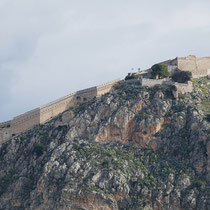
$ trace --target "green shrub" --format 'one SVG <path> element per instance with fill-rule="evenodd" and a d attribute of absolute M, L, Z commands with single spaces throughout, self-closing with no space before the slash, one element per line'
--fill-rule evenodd
<path fill-rule="evenodd" d="M 172 79 L 174 82 L 185 83 L 190 80 L 191 80 L 192 76 L 192 73 L 188 71 L 182 71 L 178 70 L 172 75 Z"/>
<path fill-rule="evenodd" d="M 158 77 L 159 79 L 168 77 L 169 75 L 168 67 L 166 65 L 162 64 L 156 64 L 151 67 L 152 71 L 151 73 L 153 77 L 153 78 L 157 78 Z"/>
<path fill-rule="evenodd" d="M 181 99 L 185 99 L 185 94 L 179 93 L 178 94 L 178 98 Z"/>
<path fill-rule="evenodd" d="M 205 96 L 209 97 L 210 95 L 209 90 L 210 86 L 204 86 L 201 84 L 200 84 L 198 80 L 192 78 L 192 81 L 195 87 L 200 89 Z"/>
<path fill-rule="evenodd" d="M 39 144 L 35 146 L 33 151 L 38 157 L 42 155 L 44 152 L 45 150 L 46 152 L 46 148 L 47 149 L 45 145 L 41 144 Z"/>
<path fill-rule="evenodd" d="M 173 105 L 172 108 L 173 111 L 176 112 L 181 112 L 185 110 L 186 108 L 187 107 L 183 104 L 176 104 L 178 105 Z"/>
<path fill-rule="evenodd" d="M 200 188 L 204 185 L 206 185 L 204 184 L 206 183 L 201 180 L 195 180 L 192 185 L 193 187 Z"/>
<path fill-rule="evenodd" d="M 131 75 L 127 75 L 125 78 L 125 80 L 137 79 L 141 79 L 141 76 L 137 74 L 133 74 Z"/>

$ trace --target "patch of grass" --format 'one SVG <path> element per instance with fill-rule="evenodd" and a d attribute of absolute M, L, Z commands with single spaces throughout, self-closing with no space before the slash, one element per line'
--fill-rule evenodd
<path fill-rule="evenodd" d="M 178 98 L 181 99 L 185 99 L 186 96 L 184 96 L 186 95 L 182 93 L 178 93 Z"/>
<path fill-rule="evenodd" d="M 196 79 L 192 79 L 192 81 L 194 85 L 194 87 L 199 88 L 205 96 L 210 96 L 209 89 L 210 87 L 208 86 L 201 85 Z"/>
<path fill-rule="evenodd" d="M 207 114 L 210 114 L 210 100 L 207 100 L 202 102 L 202 107 L 203 111 Z"/>
<path fill-rule="evenodd" d="M 80 159 L 86 158 L 91 164 L 93 168 L 99 169 L 103 171 L 111 171 L 119 173 L 124 173 L 130 176 L 134 176 L 138 170 L 143 174 L 143 178 L 137 177 L 137 182 L 142 185 L 144 185 L 151 189 L 156 186 L 162 185 L 167 178 L 170 173 L 176 174 L 180 174 L 185 172 L 186 168 L 182 165 L 178 163 L 168 159 L 163 155 L 159 153 L 155 153 L 148 149 L 141 149 L 132 145 L 128 145 L 114 144 L 110 145 L 106 144 L 90 143 L 79 144 L 75 143 L 73 149 L 77 151 L 77 158 Z"/>

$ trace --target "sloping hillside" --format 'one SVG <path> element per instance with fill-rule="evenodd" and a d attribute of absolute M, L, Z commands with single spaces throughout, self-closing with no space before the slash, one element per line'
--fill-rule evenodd
<path fill-rule="evenodd" d="M 156 86 L 152 88 L 141 87 L 138 83 L 131 83 L 115 86 L 115 90 L 101 97 L 97 98 L 66 111 L 46 124 L 37 126 L 33 129 L 28 131 L 0 146 L 0 209 L 79 209 L 196 209 L 203 210 L 210 209 L 210 125 L 209 120 L 210 108 L 210 80 L 206 78 L 194 80 L 195 92 L 183 95 L 179 94 L 179 99 L 175 99 L 173 95 L 173 86 Z"/>

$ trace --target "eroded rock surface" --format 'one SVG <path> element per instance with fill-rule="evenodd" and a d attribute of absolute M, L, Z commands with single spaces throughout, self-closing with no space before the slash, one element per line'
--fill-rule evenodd
<path fill-rule="evenodd" d="M 138 84 L 124 84 L 117 87 L 110 93 L 68 110 L 44 125 L 37 126 L 33 129 L 28 131 L 0 146 L 0 209 L 10 210 L 17 209 L 119 209 L 194 209 L 204 210 L 210 209 L 210 155 L 209 92 L 209 81 L 207 77 L 193 82 L 195 86 L 195 92 L 179 96 L 179 99 L 175 99 L 173 93 L 173 86 L 158 86 L 151 88 L 142 87 Z"/>

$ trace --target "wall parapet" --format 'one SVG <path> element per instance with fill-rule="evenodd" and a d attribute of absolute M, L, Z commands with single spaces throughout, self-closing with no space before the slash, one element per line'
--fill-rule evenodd
<path fill-rule="evenodd" d="M 120 79 L 116 79 L 116 80 L 96 86 L 75 92 L 44 105 L 25 113 L 15 117 L 10 121 L 0 123 L 0 142 L 11 137 L 13 135 L 18 134 L 29 129 L 38 124 L 44 123 L 61 113 L 70 107 L 90 99 L 94 97 L 100 96 L 106 93 L 111 91 L 114 85 L 118 83 L 129 82 L 136 82 L 134 81 L 121 81 Z M 168 60 L 160 63 L 167 65 L 171 74 L 178 68 L 179 69 L 185 71 L 191 71 L 194 78 L 210 75 L 210 57 L 206 57 L 198 58 L 195 56 L 188 56 L 186 57 L 178 57 L 172 60 Z M 153 79 L 149 79 L 151 69 L 143 71 L 137 73 L 145 77 L 139 80 L 142 86 L 147 86 L 152 87 L 156 85 L 167 84 L 173 84 L 177 87 L 177 91 L 183 93 L 192 91 L 193 87 L 192 83 L 188 82 L 187 84 L 179 83 L 174 83 L 166 79 L 155 80 Z"/>
<path fill-rule="evenodd" d="M 122 80 L 119 79 L 118 77 L 118 79 L 105 83 L 98 86 L 97 87 L 97 88 L 104 87 L 115 84 L 116 83 Z"/>
<path fill-rule="evenodd" d="M 117 79 L 115 80 L 110 82 L 97 86 L 97 95 L 95 96 L 99 96 L 98 97 L 111 91 L 114 85 L 118 83 L 120 80 L 121 79 Z"/>
<path fill-rule="evenodd" d="M 15 117 L 11 120 L 6 122 L 0 123 L 0 143 L 5 141 L 13 136 L 32 128 L 36 125 L 44 123 L 48 121 L 52 118 L 63 112 L 70 107 L 75 105 L 78 103 L 85 102 L 85 101 L 93 98 L 94 97 L 102 95 L 110 91 L 114 85 L 115 84 L 121 80 L 119 79 L 112 81 L 101 85 L 92 87 L 75 92 L 44 105 L 37 108 Z M 83 97 L 83 101 L 77 100 L 81 97 Z"/>
<path fill-rule="evenodd" d="M 47 105 L 40 106 L 40 109 L 47 108 L 47 107 L 51 107 L 51 106 L 63 101 L 64 101 L 69 98 L 74 96 L 75 94 L 76 93 L 72 93 L 68 95 L 55 100 L 51 102 L 46 104 Z"/>
<path fill-rule="evenodd" d="M 185 93 L 192 92 L 193 90 L 193 85 L 192 81 L 188 81 L 188 83 L 176 83 L 178 82 L 173 83 L 176 87 L 177 88 L 177 92 L 180 93 L 184 94 Z"/>
<path fill-rule="evenodd" d="M 172 85 L 176 86 L 177 90 L 177 93 L 182 93 L 182 94 L 186 93 L 194 91 L 193 90 L 193 85 L 192 81 L 188 81 L 187 83 L 180 83 L 174 82 L 168 79 L 162 79 L 158 80 L 152 79 L 144 79 L 143 77 L 142 82 L 142 86 L 154 87 L 156 85 L 160 85 L 165 84 Z"/>
<path fill-rule="evenodd" d="M 210 73 L 210 71 L 207 69 L 210 69 L 210 57 L 203 57 L 197 58 L 196 56 L 190 55 L 192 56 L 182 57 L 178 57 L 177 60 L 177 65 L 178 69 L 182 70 L 183 71 L 189 71 L 191 72 L 193 77 L 196 78 L 202 77 L 204 76 L 208 76 Z"/>
<path fill-rule="evenodd" d="M 37 109 L 34 109 L 30 111 L 26 112 L 23 114 L 19 115 L 15 117 L 14 117 L 12 121 L 15 120 L 26 118 L 29 116 L 34 115 L 36 115 L 38 112 L 39 114 L 40 108 L 35 108 Z"/>
<path fill-rule="evenodd" d="M 0 128 L 7 126 L 11 124 L 11 120 L 9 121 L 7 121 L 0 123 Z"/>

